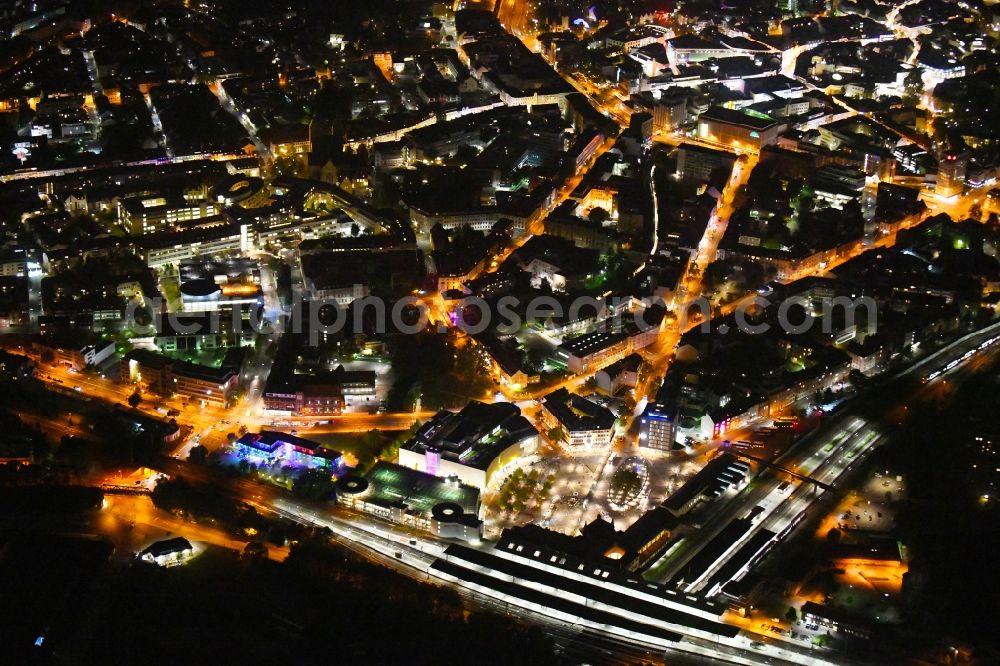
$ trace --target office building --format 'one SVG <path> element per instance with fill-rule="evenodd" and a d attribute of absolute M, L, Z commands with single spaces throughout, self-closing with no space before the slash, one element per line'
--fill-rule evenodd
<path fill-rule="evenodd" d="M 670 450 L 674 447 L 676 433 L 675 428 L 675 422 L 677 415 L 677 408 L 652 402 L 647 405 L 640 418 L 639 443 L 640 447 L 666 451 Z"/>
<path fill-rule="evenodd" d="M 678 148 L 677 159 L 677 175 L 680 179 L 698 182 L 709 181 L 713 172 L 717 169 L 723 168 L 727 174 L 731 172 L 737 158 L 735 154 L 727 151 L 711 149 L 693 144 L 684 143 Z"/>
<path fill-rule="evenodd" d="M 572 449 L 602 447 L 610 445 L 614 432 L 616 418 L 610 410 L 584 397 L 569 393 L 564 387 L 549 394 L 543 399 L 541 417 L 546 426 L 552 431 L 557 431 L 567 446 Z"/>

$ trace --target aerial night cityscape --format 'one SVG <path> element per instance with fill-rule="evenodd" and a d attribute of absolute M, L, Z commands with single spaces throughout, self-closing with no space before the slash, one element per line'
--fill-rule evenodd
<path fill-rule="evenodd" d="M 0 0 L 0 664 L 167 664 L 582 665 L 621 664 L 1000 665 L 1000 1 L 982 0 Z"/>

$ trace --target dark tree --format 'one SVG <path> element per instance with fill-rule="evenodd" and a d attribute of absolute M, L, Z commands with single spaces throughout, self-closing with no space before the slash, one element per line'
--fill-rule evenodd
<path fill-rule="evenodd" d="M 128 397 L 127 401 L 128 405 L 134 409 L 140 405 L 142 401 L 142 397 L 139 391 L 137 389 Z"/>

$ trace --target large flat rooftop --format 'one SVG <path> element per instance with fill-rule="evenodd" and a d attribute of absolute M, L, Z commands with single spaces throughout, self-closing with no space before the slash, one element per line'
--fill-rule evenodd
<path fill-rule="evenodd" d="M 428 515 L 434 506 L 443 503 L 451 503 L 458 504 L 466 514 L 477 515 L 479 503 L 479 493 L 478 489 L 381 460 L 364 476 L 369 484 L 367 501 L 388 506 L 403 504 L 409 509 Z"/>
<path fill-rule="evenodd" d="M 745 113 L 741 111 L 718 106 L 713 106 L 699 116 L 699 122 L 704 121 L 715 122 L 744 127 L 757 131 L 762 131 L 773 127 L 778 124 L 775 120 L 767 116 Z"/>
<path fill-rule="evenodd" d="M 403 445 L 405 449 L 421 453 L 431 450 L 439 452 L 442 458 L 484 471 L 502 451 L 513 444 L 538 435 L 537 431 L 520 413 L 520 409 L 512 403 L 486 403 L 471 401 L 458 413 L 443 410 L 422 426 L 413 438 Z"/>

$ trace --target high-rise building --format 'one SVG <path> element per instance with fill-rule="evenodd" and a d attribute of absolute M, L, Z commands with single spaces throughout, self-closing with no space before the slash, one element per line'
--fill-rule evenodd
<path fill-rule="evenodd" d="M 937 181 L 935 190 L 938 195 L 944 197 L 949 197 L 961 194 L 964 189 L 968 159 L 968 153 L 948 150 L 942 153 L 939 159 Z"/>
<path fill-rule="evenodd" d="M 676 410 L 665 405 L 653 402 L 648 404 L 640 418 L 639 446 L 659 450 L 671 450 L 673 446 L 675 437 L 675 424 Z"/>

